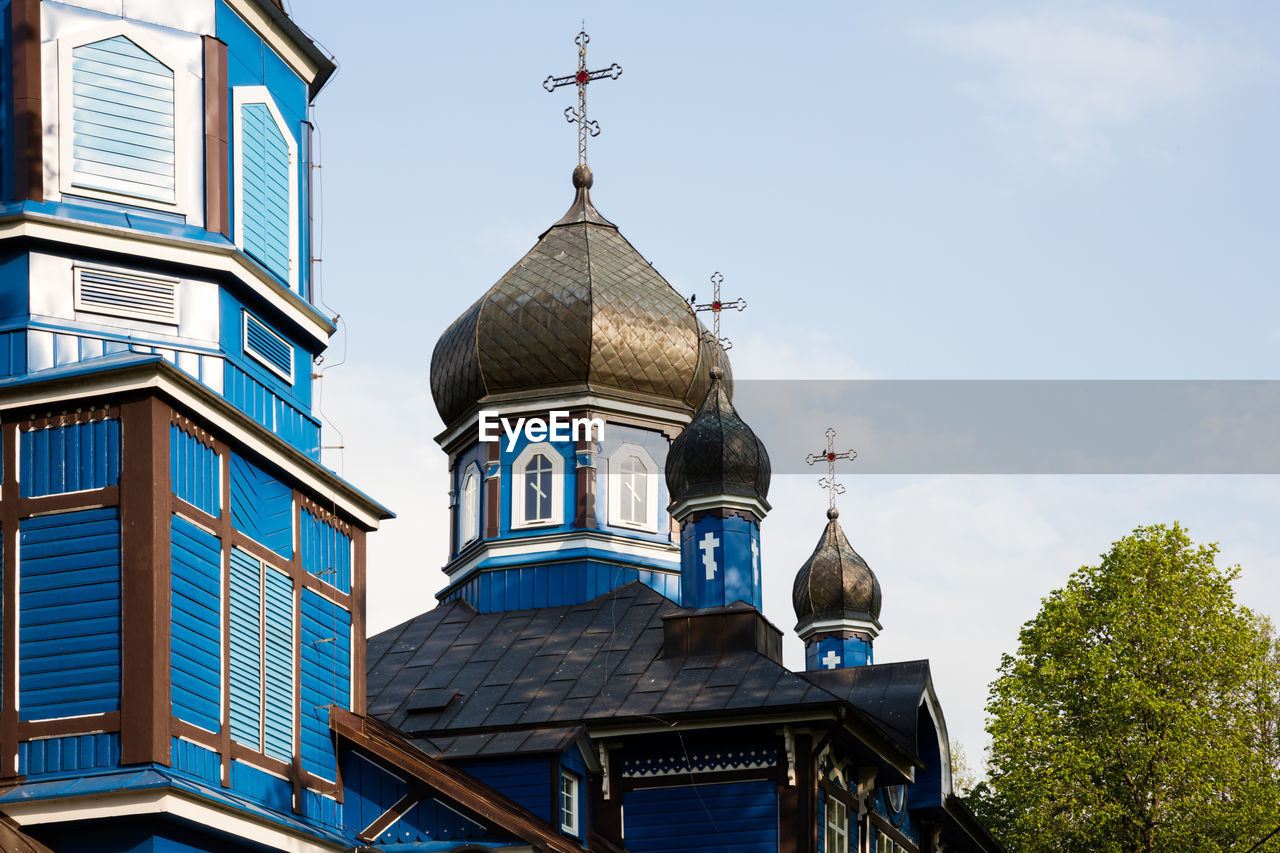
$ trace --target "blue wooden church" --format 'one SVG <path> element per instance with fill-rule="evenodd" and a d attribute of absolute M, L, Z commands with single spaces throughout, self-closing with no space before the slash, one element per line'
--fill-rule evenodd
<path fill-rule="evenodd" d="M 432 360 L 431 389 L 446 428 L 438 439 L 450 462 L 451 541 L 437 607 L 381 635 L 364 638 L 365 539 L 390 513 L 320 464 L 320 427 L 312 407 L 312 367 L 335 328 L 313 302 L 309 104 L 335 68 L 275 0 L 0 0 L 0 850 L 65 853 L 428 851 L 665 851 L 720 849 L 798 853 L 985 851 L 998 848 L 951 790 L 947 733 L 925 662 L 873 664 L 881 601 L 878 581 L 842 534 L 833 508 L 812 556 L 796 560 L 795 609 L 808 651 L 803 673 L 781 665 L 781 632 L 762 616 L 760 546 L 771 469 L 765 448 L 733 409 L 731 367 L 687 304 L 592 204 L 590 169 L 575 169 L 573 203 L 513 268 L 442 334 Z M 483 413 L 534 419 L 568 411 L 595 430 L 528 429 L 514 444 L 479 440 Z"/>

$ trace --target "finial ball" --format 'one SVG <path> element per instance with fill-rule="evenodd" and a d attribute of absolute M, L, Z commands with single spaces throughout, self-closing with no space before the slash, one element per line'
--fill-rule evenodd
<path fill-rule="evenodd" d="M 830 507 L 827 511 L 827 517 L 832 520 L 838 519 L 839 514 L 839 510 L 834 507 Z"/>
<path fill-rule="evenodd" d="M 724 369 L 719 365 L 713 365 L 710 370 L 710 376 L 713 381 L 723 380 L 725 373 Z"/>
<path fill-rule="evenodd" d="M 574 168 L 572 179 L 574 188 L 581 188 L 590 189 L 593 185 L 593 174 L 589 166 L 582 164 Z"/>

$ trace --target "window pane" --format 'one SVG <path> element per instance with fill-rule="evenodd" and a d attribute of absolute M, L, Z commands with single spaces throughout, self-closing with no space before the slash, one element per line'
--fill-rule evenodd
<path fill-rule="evenodd" d="M 551 502 L 552 468 L 549 458 L 542 454 L 536 454 L 531 459 L 525 469 L 526 485 L 524 521 L 542 521 L 551 519 Z"/>

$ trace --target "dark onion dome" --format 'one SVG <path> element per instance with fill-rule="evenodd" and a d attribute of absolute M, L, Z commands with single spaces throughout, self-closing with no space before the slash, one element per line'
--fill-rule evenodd
<path fill-rule="evenodd" d="M 447 329 L 435 345 L 429 377 L 435 404 L 446 425 L 450 425 L 487 396 L 538 389 L 569 393 L 589 392 L 691 411 L 707 392 L 709 369 L 716 361 L 726 366 L 689 305 L 593 205 L 588 192 L 593 182 L 589 167 L 579 166 L 574 172 L 575 200 L 566 214 L 542 234 L 533 248 Z"/>
<path fill-rule="evenodd" d="M 827 513 L 829 521 L 815 550 L 797 573 L 793 589 L 793 604 L 799 623 L 796 630 L 803 635 L 806 628 L 815 624 L 839 621 L 866 623 L 878 630 L 882 599 L 880 585 L 865 560 L 853 549 L 838 522 L 838 510 L 831 508 Z"/>
<path fill-rule="evenodd" d="M 717 366 L 710 370 L 711 384 L 702 403 L 688 425 L 672 443 L 667 458 L 665 472 L 674 517 L 681 518 L 689 511 L 722 507 L 750 509 L 760 518 L 770 509 L 767 499 L 771 476 L 770 460 L 765 446 L 734 409 L 725 385 L 725 372 Z"/>

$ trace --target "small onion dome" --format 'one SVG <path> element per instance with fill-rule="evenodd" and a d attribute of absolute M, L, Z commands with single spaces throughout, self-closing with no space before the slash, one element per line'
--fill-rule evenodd
<path fill-rule="evenodd" d="M 688 303 L 592 204 L 589 191 L 594 179 L 589 168 L 579 165 L 574 171 L 575 200 L 564 216 L 545 231 L 531 250 L 444 332 L 437 342 L 431 359 L 430 384 L 436 406 L 447 427 L 470 413 L 488 396 L 528 393 L 591 394 L 649 404 L 688 414 L 706 394 L 708 370 L 714 363 L 728 366 Z"/>
<path fill-rule="evenodd" d="M 879 630 L 879 619 L 882 603 L 881 588 L 874 574 L 866 562 L 852 547 L 837 520 L 839 511 L 832 507 L 827 513 L 829 521 L 815 550 L 798 572 L 793 587 L 793 604 L 798 621 L 797 630 L 803 638 L 807 629 L 834 628 L 857 628 L 869 631 L 874 636 Z"/>
<path fill-rule="evenodd" d="M 672 444 L 667 457 L 665 473 L 671 500 L 671 514 L 679 520 L 692 511 L 717 508 L 744 509 L 761 519 L 770 509 L 767 498 L 771 475 L 770 461 L 765 446 L 734 409 L 725 386 L 725 372 L 718 366 L 710 370 L 711 384 L 701 405 L 690 422 Z"/>

